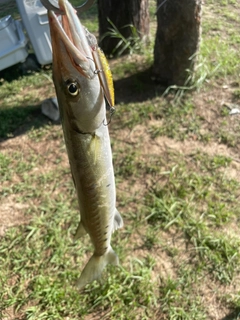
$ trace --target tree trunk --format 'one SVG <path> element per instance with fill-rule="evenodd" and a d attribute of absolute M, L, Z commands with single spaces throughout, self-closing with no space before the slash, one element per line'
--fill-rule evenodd
<path fill-rule="evenodd" d="M 194 71 L 194 66 L 196 62 L 196 57 L 199 47 L 201 35 L 201 0 L 157 0 L 157 18 L 158 26 L 156 36 L 154 52 L 153 77 L 156 81 L 166 86 L 173 85 L 181 86 L 185 84 L 189 76 L 188 70 Z"/>
<path fill-rule="evenodd" d="M 104 37 L 109 30 L 112 26 L 107 20 L 107 17 L 114 24 L 122 35 L 127 39 L 133 35 L 132 30 L 128 25 L 133 25 L 136 29 L 140 39 L 144 40 L 148 37 L 149 31 L 149 21 L 148 0 L 98 0 L 99 29 L 100 45 L 103 50 L 107 54 L 111 54 L 119 43 L 119 39 L 114 38 L 109 36 Z"/>

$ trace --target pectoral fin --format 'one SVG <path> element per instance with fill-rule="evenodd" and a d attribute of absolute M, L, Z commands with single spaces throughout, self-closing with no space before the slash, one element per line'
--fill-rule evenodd
<path fill-rule="evenodd" d="M 114 223 L 112 232 L 116 231 L 118 229 L 123 227 L 123 221 L 121 216 L 117 209 L 115 209 Z"/>
<path fill-rule="evenodd" d="M 83 236 L 87 233 L 81 221 L 80 222 L 78 226 L 75 234 L 73 240 L 75 241 Z"/>

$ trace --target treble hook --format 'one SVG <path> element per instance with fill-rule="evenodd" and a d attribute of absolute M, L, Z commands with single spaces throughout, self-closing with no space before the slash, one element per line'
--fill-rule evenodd
<path fill-rule="evenodd" d="M 52 0 L 41 0 L 41 2 L 46 9 L 49 10 L 53 11 L 58 14 L 64 15 L 65 13 L 60 9 L 56 3 L 56 1 Z M 95 0 L 88 0 L 80 6 L 73 8 L 79 13 L 81 13 L 89 9 L 93 4 Z M 52 3 L 55 2 L 55 5 Z"/>
<path fill-rule="evenodd" d="M 112 107 L 110 107 L 110 117 L 107 123 L 106 122 L 105 124 L 103 120 L 103 124 L 105 126 L 107 126 L 111 123 L 112 117 L 115 111 L 115 109 L 112 105 Z"/>

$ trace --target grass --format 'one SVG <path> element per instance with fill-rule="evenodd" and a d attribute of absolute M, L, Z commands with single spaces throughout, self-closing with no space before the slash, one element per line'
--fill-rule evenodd
<path fill-rule="evenodd" d="M 50 82 L 52 70 L 41 70 L 32 74 L 23 75 L 14 67 L 0 73 L 0 117 L 5 120 L 0 123 L 0 266 L 0 318 L 6 320 L 72 319 L 143 319 L 172 320 L 191 319 L 238 320 L 240 314 L 239 267 L 240 263 L 239 210 L 240 185 L 239 172 L 239 159 L 240 127 L 239 116 L 230 116 L 225 103 L 239 105 L 239 53 L 237 49 L 239 24 L 239 6 L 237 1 L 210 1 L 205 5 L 203 19 L 203 39 L 198 70 L 192 90 L 184 90 L 181 100 L 176 100 L 176 90 L 171 90 L 162 97 L 163 89 L 151 83 L 146 69 L 150 68 L 152 48 L 140 55 L 129 56 L 110 61 L 115 81 L 117 105 L 115 114 L 109 127 L 112 145 L 117 188 L 118 208 L 124 218 L 125 227 L 113 235 L 112 244 L 119 256 L 121 267 L 108 267 L 104 272 L 101 281 L 90 284 L 80 293 L 74 285 L 93 249 L 88 236 L 74 243 L 72 239 L 79 221 L 79 211 L 60 125 L 50 122 L 41 115 L 40 107 L 42 100 L 54 96 L 54 88 Z M 90 31 L 97 30 L 95 7 L 84 18 L 89 24 Z M 153 20 L 154 7 L 151 2 L 151 16 Z"/>
<path fill-rule="evenodd" d="M 191 170 L 185 163 L 181 163 L 170 172 L 164 186 L 155 186 L 146 198 L 147 221 L 157 229 L 160 228 L 166 230 L 174 227 L 182 231 L 192 249 L 191 257 L 195 259 L 195 253 L 198 257 L 200 261 L 196 261 L 198 272 L 202 269 L 205 271 L 208 270 L 214 278 L 223 283 L 228 282 L 230 283 L 233 278 L 235 271 L 238 272 L 238 259 L 236 253 L 238 250 L 239 240 L 226 237 L 222 235 L 220 229 L 232 220 L 230 218 L 239 216 L 239 210 L 236 204 L 237 199 L 233 194 L 239 190 L 239 183 L 222 177 L 222 174 L 217 174 L 217 169 L 229 163 L 229 159 L 219 158 L 209 159 L 205 160 L 206 155 L 202 155 L 197 154 L 196 157 L 191 157 Z M 196 174 L 196 169 L 195 165 L 200 166 L 204 174 Z M 228 198 L 229 205 L 224 201 Z M 228 193 L 233 193 L 231 198 Z M 218 230 L 213 232 L 214 228 Z"/>
<path fill-rule="evenodd" d="M 105 33 L 102 37 L 101 42 L 105 37 L 113 38 L 118 40 L 118 42 L 116 46 L 112 52 L 111 55 L 120 56 L 124 53 L 128 52 L 131 56 L 134 52 L 139 53 L 144 50 L 143 49 L 143 43 L 142 43 L 137 30 L 135 26 L 131 25 L 127 25 L 123 27 L 122 28 L 122 29 L 126 28 L 130 28 L 131 32 L 131 36 L 127 38 L 124 37 L 121 32 L 123 30 L 118 30 L 117 28 L 112 21 L 108 18 L 107 19 L 108 21 L 111 26 L 109 29 L 109 31 Z"/>

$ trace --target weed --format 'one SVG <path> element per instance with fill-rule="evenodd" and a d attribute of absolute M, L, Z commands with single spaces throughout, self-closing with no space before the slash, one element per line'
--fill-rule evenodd
<path fill-rule="evenodd" d="M 125 38 L 121 32 L 117 28 L 112 21 L 108 18 L 107 19 L 107 20 L 111 26 L 108 32 L 107 32 L 102 36 L 101 41 L 105 38 L 108 37 L 114 38 L 119 40 L 118 43 L 114 49 L 112 53 L 113 55 L 117 54 L 117 56 L 121 56 L 124 52 L 128 51 L 131 55 L 135 52 L 141 52 L 142 48 L 142 46 L 140 38 L 137 30 L 135 26 L 131 25 L 127 25 L 123 27 L 122 28 L 122 29 L 126 28 L 130 28 L 131 32 L 130 31 L 131 35 L 127 38 Z"/>
<path fill-rule="evenodd" d="M 11 162 L 11 159 L 3 154 L 1 152 L 0 155 L 0 175 L 1 179 L 0 181 L 2 182 L 6 180 L 10 180 L 11 178 L 11 170 L 9 170 L 9 166 Z"/>
<path fill-rule="evenodd" d="M 200 299 L 194 300 L 188 292 L 189 288 L 185 286 L 186 282 L 185 283 L 184 278 L 178 281 L 170 278 L 167 278 L 162 284 L 160 288 L 160 301 L 163 309 L 159 313 L 159 317 L 162 313 L 165 315 L 164 319 L 192 319 L 193 316 L 195 320 L 196 319 L 207 319 L 207 316 L 202 308 Z M 187 283 L 189 283 L 189 279 L 188 278 Z M 193 282 L 193 280 L 190 281 Z"/>

